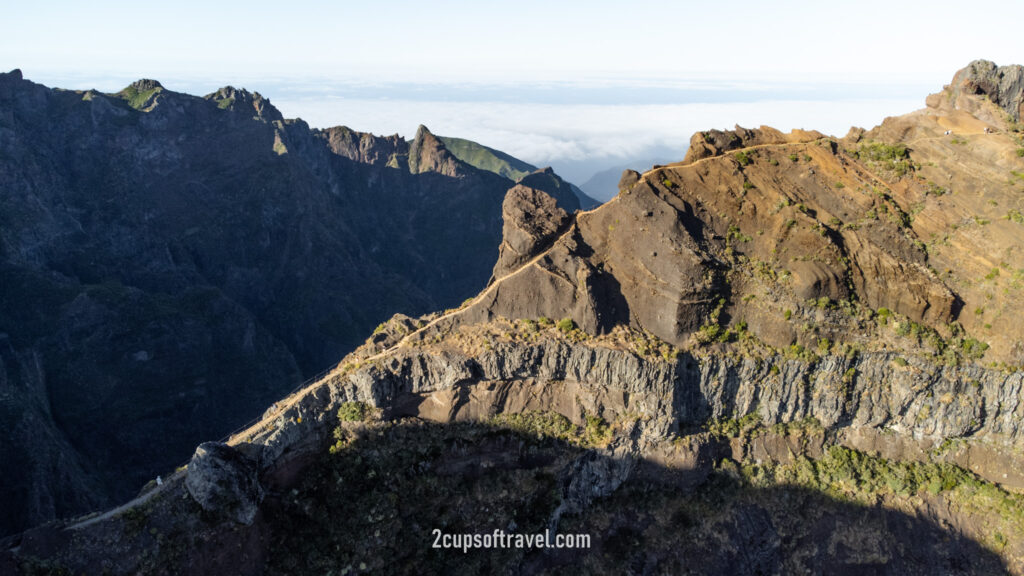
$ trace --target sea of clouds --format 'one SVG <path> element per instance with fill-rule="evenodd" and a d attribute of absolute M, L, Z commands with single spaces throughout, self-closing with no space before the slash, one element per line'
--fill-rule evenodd
<path fill-rule="evenodd" d="M 270 86 L 272 102 L 288 117 L 300 117 L 315 127 L 346 125 L 355 130 L 412 137 L 421 123 L 436 134 L 469 139 L 503 151 L 537 166 L 552 166 L 567 179 L 581 184 L 601 169 L 650 158 L 682 160 L 693 132 L 714 128 L 771 126 L 784 131 L 803 127 L 842 137 L 851 126 L 872 127 L 888 116 L 902 114 L 923 107 L 927 87 L 910 86 L 886 87 L 855 85 L 795 85 L 702 83 L 670 84 L 650 82 L 627 85 L 565 83 L 489 85 L 330 84 Z"/>

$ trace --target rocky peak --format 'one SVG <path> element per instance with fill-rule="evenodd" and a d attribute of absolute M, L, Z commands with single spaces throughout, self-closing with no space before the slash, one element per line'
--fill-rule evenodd
<path fill-rule="evenodd" d="M 141 111 L 147 111 L 153 108 L 157 103 L 157 97 L 166 91 L 158 81 L 150 79 L 138 79 L 113 96 L 121 99 L 127 103 L 131 107 Z"/>
<path fill-rule="evenodd" d="M 0 82 L 9 81 L 19 81 L 23 80 L 22 70 L 16 68 L 7 73 L 0 73 Z"/>
<path fill-rule="evenodd" d="M 503 239 L 499 249 L 499 256 L 493 272 L 492 280 L 503 277 L 549 247 L 552 243 L 571 221 L 571 216 L 561 208 L 553 197 L 541 190 L 524 185 L 520 183 L 508 191 L 502 206 L 503 228 Z"/>
<path fill-rule="evenodd" d="M 333 153 L 361 163 L 379 165 L 406 170 L 409 145 L 404 138 L 396 134 L 389 136 L 378 136 L 368 133 L 355 131 L 345 126 L 338 126 L 315 132 L 326 141 L 328 146 Z"/>
<path fill-rule="evenodd" d="M 217 92 L 206 96 L 206 100 L 212 100 L 224 109 L 237 110 L 253 109 L 259 118 L 269 122 L 285 120 L 283 116 L 278 109 L 271 104 L 270 100 L 264 97 L 258 92 L 250 92 L 245 89 L 237 89 L 231 85 L 220 88 Z"/>
<path fill-rule="evenodd" d="M 987 96 L 991 101 L 1011 115 L 1015 121 L 1020 121 L 1024 113 L 1024 67 L 1018 65 L 998 66 L 993 62 L 985 60 L 975 60 L 955 74 L 950 87 L 955 99 L 962 95 L 978 95 Z"/>
<path fill-rule="evenodd" d="M 130 88 L 134 88 L 136 91 L 141 92 L 158 89 L 163 89 L 162 85 L 159 81 L 151 79 L 140 79 L 129 85 Z"/>
<path fill-rule="evenodd" d="M 436 172 L 446 176 L 457 177 L 462 175 L 463 169 L 459 160 L 449 152 L 442 141 L 428 130 L 427 126 L 419 125 L 416 135 L 409 148 L 408 164 L 410 172 L 417 174 L 427 172 Z"/>

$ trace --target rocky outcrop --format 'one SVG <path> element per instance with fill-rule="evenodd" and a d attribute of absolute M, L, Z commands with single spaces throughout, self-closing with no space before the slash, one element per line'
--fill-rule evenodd
<path fill-rule="evenodd" d="M 185 482 L 185 486 L 192 498 L 206 511 L 224 515 L 241 524 L 250 525 L 255 518 L 265 493 L 258 480 L 256 462 L 245 456 L 235 448 L 222 443 L 206 442 L 198 447 L 188 466 Z"/>
<path fill-rule="evenodd" d="M 408 144 L 405 139 L 397 135 L 389 136 L 378 136 L 368 133 L 354 131 L 346 127 L 340 126 L 314 132 L 325 139 L 332 153 L 345 157 L 360 163 L 397 168 L 403 170 L 408 170 Z"/>
<path fill-rule="evenodd" d="M 695 133 L 692 137 L 683 163 L 692 163 L 702 159 L 721 155 L 731 151 L 749 147 L 800 141 L 808 141 L 823 137 L 821 133 L 814 131 L 809 132 L 800 130 L 787 135 L 773 128 L 765 126 L 755 129 L 747 129 L 736 125 L 733 130 L 724 130 L 713 129 Z"/>
<path fill-rule="evenodd" d="M 1016 121 L 1020 121 L 1024 115 L 1024 66 L 1019 65 L 999 66 L 988 60 L 976 60 L 956 73 L 950 85 L 953 98 L 959 101 L 962 95 L 977 96 L 984 96 L 1004 110 Z"/>
<path fill-rule="evenodd" d="M 963 305 L 962 301 L 931 271 L 921 262 L 904 262 L 883 249 L 878 243 L 869 242 L 862 234 L 847 231 L 843 233 L 844 245 L 853 262 L 851 269 L 852 283 L 856 293 L 873 309 L 885 308 L 899 311 L 916 322 L 922 322 L 932 325 L 944 325 L 956 319 Z M 837 293 L 839 297 L 830 296 L 837 300 L 849 295 Z M 806 297 L 813 297 L 812 291 Z"/>
<path fill-rule="evenodd" d="M 630 477 L 636 466 L 635 456 L 628 451 L 620 449 L 588 451 L 576 459 L 569 468 L 562 482 L 563 486 L 560 503 L 551 516 L 548 528 L 553 532 L 557 530 L 558 524 L 563 514 L 579 514 L 588 509 L 593 501 L 610 496 Z"/>
<path fill-rule="evenodd" d="M 516 184 L 542 191 L 552 197 L 560 207 L 570 214 L 581 208 L 581 203 L 575 193 L 575 186 L 561 179 L 549 166 L 535 171 L 522 177 Z"/>
<path fill-rule="evenodd" d="M 270 103 L 269 99 L 265 98 L 258 92 L 250 92 L 245 89 L 240 89 L 230 86 L 226 86 L 211 94 L 207 95 L 205 99 L 210 100 L 218 104 L 218 108 L 234 111 L 242 111 L 255 114 L 256 118 L 268 122 L 282 122 L 284 118 L 280 111 Z"/>
<path fill-rule="evenodd" d="M 409 170 L 414 174 L 433 172 L 451 177 L 460 177 L 464 172 L 464 164 L 448 151 L 441 140 L 430 132 L 426 126 L 420 125 L 417 130 L 415 137 L 409 146 L 408 157 Z"/>
<path fill-rule="evenodd" d="M 163 89 L 162 85 L 159 81 L 152 79 L 141 79 L 132 83 L 129 87 L 139 92 L 149 91 L 150 90 Z"/>
<path fill-rule="evenodd" d="M 503 230 L 503 238 L 491 280 L 502 277 L 550 247 L 552 243 L 565 229 L 572 219 L 558 204 L 554 198 L 542 191 L 520 183 L 508 191 L 502 206 Z"/>

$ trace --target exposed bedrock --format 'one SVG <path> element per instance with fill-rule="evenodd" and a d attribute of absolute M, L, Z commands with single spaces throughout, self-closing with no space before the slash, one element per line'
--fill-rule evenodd
<path fill-rule="evenodd" d="M 638 454 L 664 439 L 695 431 L 710 421 L 740 417 L 756 412 L 765 424 L 788 423 L 814 417 L 840 443 L 906 458 L 934 457 L 949 460 L 1008 487 L 1024 488 L 1024 467 L 1017 453 L 1024 414 L 1022 373 L 1008 374 L 975 366 L 936 366 L 911 357 L 899 367 L 890 353 L 868 353 L 854 359 L 830 355 L 813 364 L 773 356 L 765 360 L 682 354 L 674 362 L 644 360 L 628 352 L 546 340 L 534 345 L 499 345 L 473 358 L 456 352 L 401 351 L 345 375 L 329 378 L 294 400 L 293 404 L 251 436 L 252 443 L 262 446 L 259 459 L 264 470 L 273 469 L 280 458 L 321 445 L 337 422 L 334 414 L 343 402 L 363 401 L 383 409 L 388 416 L 417 416 L 440 422 L 481 419 L 503 412 L 552 409 L 579 423 L 588 415 L 599 415 L 609 422 L 636 419 L 636 427 L 630 438 L 631 451 Z M 946 450 L 936 450 L 946 440 L 961 439 Z"/>

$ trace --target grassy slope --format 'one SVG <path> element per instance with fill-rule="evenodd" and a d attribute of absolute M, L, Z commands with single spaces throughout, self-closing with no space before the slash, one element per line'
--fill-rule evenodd
<path fill-rule="evenodd" d="M 439 137 L 447 149 L 451 152 L 460 160 L 480 169 L 492 172 L 515 181 L 536 170 L 537 168 L 502 152 L 465 139 L 449 137 Z"/>

